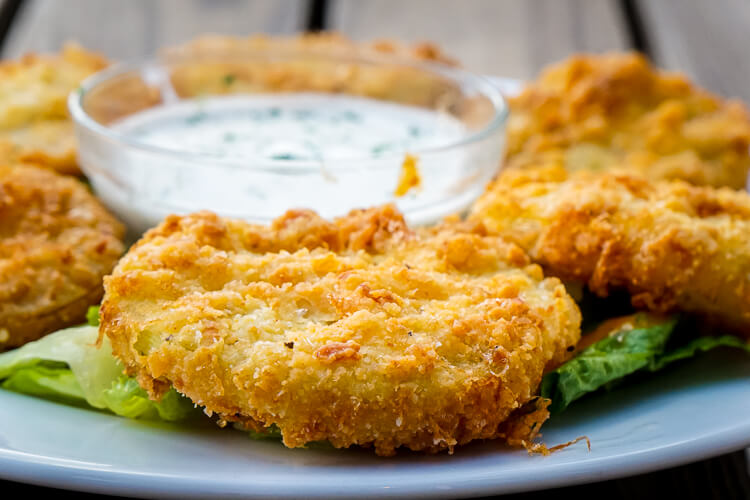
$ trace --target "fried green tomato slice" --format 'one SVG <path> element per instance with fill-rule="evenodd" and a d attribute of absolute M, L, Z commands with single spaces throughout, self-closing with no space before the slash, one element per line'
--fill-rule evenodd
<path fill-rule="evenodd" d="M 0 166 L 0 351 L 20 346 L 61 328 L 85 322 L 87 308 L 99 302 L 103 293 L 102 280 L 112 269 L 124 250 L 123 240 L 124 228 L 101 204 L 81 182 L 71 177 L 61 175 L 45 168 L 26 166 Z"/>
<path fill-rule="evenodd" d="M 28 164 L 47 167 L 63 174 L 81 175 L 76 159 L 76 141 L 67 106 L 68 95 L 78 87 L 85 78 L 105 68 L 108 63 L 101 55 L 88 51 L 73 43 L 67 43 L 59 53 L 50 55 L 28 54 L 17 60 L 0 60 L 0 153 L 4 162 Z"/>
<path fill-rule="evenodd" d="M 696 86 L 682 75 L 656 69 L 642 56 L 636 53 L 579 54 L 550 66 L 518 96 L 509 100 L 511 111 L 507 127 L 507 144 L 505 168 L 531 168 L 542 165 L 560 165 L 571 171 L 584 170 L 598 171 L 624 168 L 653 180 L 680 179 L 696 185 L 726 186 L 738 189 L 745 187 L 750 166 L 750 113 L 742 102 L 718 97 Z"/>
<path fill-rule="evenodd" d="M 501 427 L 512 413 L 535 399 L 544 368 L 564 361 L 580 336 L 580 312 L 557 278 L 546 279 L 517 246 L 486 234 L 480 226 L 453 222 L 428 230 L 412 231 L 392 206 L 355 211 L 330 223 L 309 211 L 291 211 L 268 226 L 254 225 L 204 212 L 184 217 L 171 216 L 134 245 L 106 280 L 100 333 L 111 338 L 114 353 L 154 398 L 172 386 L 224 422 L 241 422 L 258 430 L 275 424 L 290 448 L 325 439 L 336 447 L 373 446 L 378 454 L 391 455 L 400 447 L 435 452 L 477 439 L 508 437 Z"/>
<path fill-rule="evenodd" d="M 615 290 L 627 290 L 637 308 L 663 313 L 686 312 L 700 316 L 710 323 L 746 336 L 750 330 L 750 199 L 747 193 L 724 188 L 691 185 L 682 181 L 655 181 L 624 171 L 570 173 L 560 167 L 541 167 L 521 170 L 508 170 L 492 183 L 472 208 L 470 218 L 485 225 L 487 229 L 518 244 L 549 273 L 562 279 L 586 283 L 597 295 L 606 296 Z"/>

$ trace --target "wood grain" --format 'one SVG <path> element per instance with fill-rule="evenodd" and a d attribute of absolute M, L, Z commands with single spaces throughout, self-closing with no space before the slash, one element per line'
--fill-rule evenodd
<path fill-rule="evenodd" d="M 544 65 L 578 51 L 598 51 L 629 48 L 630 38 L 618 0 L 372 0 L 330 0 L 329 26 L 361 40 L 388 37 L 414 41 L 435 40 L 472 70 L 517 78 L 532 78 Z M 303 30 L 310 1 L 304 0 L 26 0 L 3 46 L 3 56 L 14 57 L 27 51 L 56 51 L 65 40 L 74 39 L 118 59 L 139 59 L 151 54 L 161 45 L 177 43 L 204 32 L 247 34 L 255 32 L 286 33 Z M 665 67 L 683 71 L 709 90 L 750 100 L 750 64 L 748 60 L 748 33 L 750 26 L 750 3 L 746 0 L 635 0 L 655 62 Z M 620 480 L 509 497 L 521 500 L 541 499 L 565 493 L 582 498 L 595 497 L 609 500 L 650 497 L 666 489 L 671 497 L 686 499 L 750 498 L 749 464 L 744 454 L 740 452 L 686 466 Z M 101 498 L 93 495 L 63 492 L 9 482 L 0 482 L 4 492 L 21 496 L 41 495 L 59 498 Z"/>
<path fill-rule="evenodd" d="M 750 3 L 746 0 L 720 0 L 716 1 L 694 0 L 664 0 L 656 1 L 640 0 L 637 4 L 655 60 L 658 64 L 670 69 L 683 71 L 698 83 L 712 91 L 727 96 L 737 96 L 750 103 Z"/>
<path fill-rule="evenodd" d="M 447 0 L 371 0 L 367 1 L 331 0 L 329 27 L 342 32 L 358 40 L 367 40 L 375 38 L 395 38 L 410 41 L 432 40 L 438 43 L 449 53 L 460 59 L 466 67 L 475 71 L 502 76 L 527 79 L 533 77 L 544 65 L 563 58 L 575 51 L 601 51 L 628 48 L 629 42 L 619 4 L 612 0 L 601 1 L 595 0 L 477 0 L 462 2 Z"/>
<path fill-rule="evenodd" d="M 172 0 L 27 0 L 10 32 L 3 50 L 4 57 L 14 57 L 29 51 L 55 52 L 66 40 L 77 40 L 85 46 L 94 48 L 115 59 L 128 60 L 142 59 L 152 54 L 160 47 L 181 42 L 203 33 L 213 32 L 242 35 L 259 32 L 276 33 L 291 33 L 304 29 L 308 5 L 306 0 Z"/>

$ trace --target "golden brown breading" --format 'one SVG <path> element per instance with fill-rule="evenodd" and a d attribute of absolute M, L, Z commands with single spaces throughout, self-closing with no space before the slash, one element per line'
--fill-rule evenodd
<path fill-rule="evenodd" d="M 122 244 L 123 228 L 100 204 L 82 183 L 72 178 L 60 175 L 46 169 L 28 166 L 0 167 L 0 286 L 0 351 L 26 343 L 52 331 L 84 321 L 88 306 L 96 304 L 103 294 L 102 277 L 111 270 L 124 249 Z"/>
<path fill-rule="evenodd" d="M 628 289 L 635 306 L 659 312 L 683 311 L 700 314 L 747 335 L 750 327 L 750 195 L 727 188 L 697 187 L 681 181 L 651 181 L 628 172 L 567 172 L 560 166 L 543 168 L 505 171 L 472 208 L 470 218 L 484 223 L 489 230 L 517 243 L 550 273 L 565 279 L 586 282 L 595 293 L 605 296 L 614 289 Z"/>
<path fill-rule="evenodd" d="M 106 280 L 100 334 L 110 337 L 114 352 L 155 398 L 170 385 L 225 421 L 237 421 L 258 428 L 277 424 L 288 447 L 300 447 L 311 441 L 328 440 L 335 446 L 372 445 L 378 454 L 389 455 L 401 446 L 416 450 L 438 451 L 476 439 L 510 436 L 520 443 L 516 430 L 498 427 L 517 409 L 533 399 L 545 367 L 564 361 L 579 338 L 580 313 L 558 279 L 547 279 L 517 246 L 484 234 L 482 228 L 456 222 L 420 232 L 411 231 L 393 206 L 353 212 L 331 223 L 308 211 L 291 211 L 268 227 L 227 219 L 205 212 L 183 217 L 172 216 L 134 245 Z"/>
<path fill-rule="evenodd" d="M 419 44 L 412 47 L 384 40 L 368 43 L 356 43 L 336 33 L 310 33 L 291 37 L 274 37 L 259 35 L 244 38 L 216 35 L 205 36 L 183 45 L 164 51 L 166 59 L 171 61 L 171 81 L 178 95 L 188 97 L 196 95 L 288 91 L 344 92 L 352 94 L 423 106 L 445 105 L 457 91 L 454 85 L 440 76 L 397 64 L 372 65 L 357 62 L 356 56 L 392 61 L 394 57 L 405 61 L 454 63 L 435 46 L 428 44 Z M 257 56 L 258 51 L 268 51 L 278 55 L 276 59 Z"/>
<path fill-rule="evenodd" d="M 660 71 L 652 67 L 641 55 L 630 54 L 584 55 L 576 56 L 549 68 L 517 97 L 510 100 L 511 112 L 507 127 L 506 168 L 561 165 L 571 170 L 587 169 L 594 170 L 624 167 L 653 179 L 682 179 L 697 185 L 727 186 L 739 189 L 745 186 L 750 165 L 750 117 L 742 102 L 722 99 L 694 86 L 681 75 Z"/>
<path fill-rule="evenodd" d="M 80 174 L 75 157 L 75 142 L 72 124 L 68 118 L 67 99 L 70 92 L 77 88 L 83 79 L 106 66 L 106 61 L 99 55 L 89 52 L 74 44 L 67 44 L 59 55 L 53 56 L 29 54 L 17 61 L 3 61 L 0 65 L 0 154 L 5 161 L 30 163 L 49 167 L 66 174 Z"/>
<path fill-rule="evenodd" d="M 247 37 L 237 37 L 212 34 L 201 36 L 177 48 L 179 50 L 187 50 L 196 53 L 219 51 L 248 51 L 271 48 L 281 51 L 307 51 L 325 53 L 354 54 L 389 54 L 411 59 L 437 62 L 453 65 L 457 62 L 442 52 L 440 48 L 433 44 L 424 42 L 409 46 L 394 40 L 381 39 L 370 42 L 354 42 L 338 32 L 320 32 L 288 36 L 270 36 L 262 34 L 258 34 Z"/>

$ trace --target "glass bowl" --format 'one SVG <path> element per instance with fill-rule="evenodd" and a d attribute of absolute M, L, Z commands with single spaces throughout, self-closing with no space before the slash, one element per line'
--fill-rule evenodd
<path fill-rule="evenodd" d="M 412 224 L 427 224 L 464 209 L 479 195 L 500 166 L 507 108 L 500 91 L 486 78 L 450 66 L 422 63 L 388 56 L 269 50 L 172 51 L 140 64 L 114 66 L 87 79 L 68 99 L 78 143 L 79 162 L 97 194 L 134 232 L 144 231 L 171 213 L 183 214 L 206 209 L 228 216 L 266 223 L 291 208 L 309 208 L 328 218 L 344 214 L 351 209 L 394 202 Z"/>

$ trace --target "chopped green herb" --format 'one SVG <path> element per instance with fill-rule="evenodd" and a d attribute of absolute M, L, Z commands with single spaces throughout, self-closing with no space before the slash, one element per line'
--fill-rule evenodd
<path fill-rule="evenodd" d="M 299 157 L 293 154 L 289 153 L 283 153 L 279 154 L 275 154 L 271 156 L 272 159 L 281 160 L 290 160 L 299 159 Z"/>
<path fill-rule="evenodd" d="M 344 119 L 348 121 L 357 122 L 361 121 L 361 116 L 357 113 L 353 111 L 349 110 L 348 110 L 344 112 L 343 111 L 342 115 Z"/>
<path fill-rule="evenodd" d="M 203 121 L 207 118 L 207 114 L 206 113 L 201 111 L 187 118 L 186 121 L 189 125 L 195 125 Z"/>
<path fill-rule="evenodd" d="M 223 79 L 225 85 L 230 86 L 236 79 L 236 75 L 232 74 L 228 74 L 224 76 Z"/>
<path fill-rule="evenodd" d="M 383 143 L 385 144 L 380 144 L 373 147 L 372 149 L 372 153 L 378 155 L 376 154 L 381 154 L 387 151 L 392 149 L 392 145 L 391 144 Z"/>

